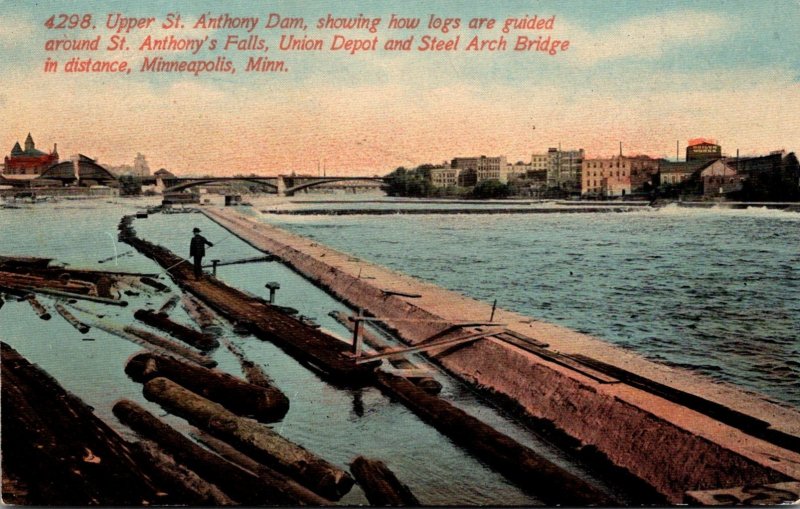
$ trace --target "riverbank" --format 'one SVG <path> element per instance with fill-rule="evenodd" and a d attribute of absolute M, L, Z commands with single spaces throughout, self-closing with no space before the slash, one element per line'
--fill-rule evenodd
<path fill-rule="evenodd" d="M 450 371 L 484 389 L 516 402 L 532 417 L 549 421 L 562 431 L 588 445 L 593 445 L 613 462 L 655 486 L 672 501 L 681 502 L 685 490 L 764 481 L 770 479 L 797 478 L 797 452 L 752 435 L 754 429 L 772 430 L 790 442 L 799 435 L 797 412 L 769 403 L 735 388 L 711 383 L 680 369 L 655 364 L 589 336 L 498 309 L 494 320 L 505 323 L 511 332 L 549 344 L 548 352 L 572 357 L 572 361 L 542 357 L 542 352 L 532 352 L 494 339 L 482 340 L 440 356 L 437 361 Z M 490 317 L 491 306 L 370 264 L 279 229 L 241 218 L 229 211 L 207 211 L 209 216 L 258 248 L 280 256 L 286 263 L 343 299 L 380 317 L 409 344 L 417 344 L 446 328 L 442 325 Z M 746 432 L 734 420 L 703 414 L 675 398 L 654 394 L 656 387 L 667 387 L 682 394 L 694 395 L 739 415 L 753 417 Z M 615 377 L 601 371 L 604 364 L 625 372 Z M 643 389 L 636 376 L 656 384 Z M 597 362 L 581 362 L 581 355 Z M 408 322 L 409 317 L 422 321 Z"/>

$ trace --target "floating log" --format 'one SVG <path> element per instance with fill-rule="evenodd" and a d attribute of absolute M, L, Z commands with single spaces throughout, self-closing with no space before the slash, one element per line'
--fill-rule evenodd
<path fill-rule="evenodd" d="M 198 506 L 218 506 L 239 505 L 215 485 L 202 478 L 195 472 L 178 463 L 173 457 L 163 451 L 156 443 L 149 440 L 143 440 L 130 445 L 134 454 L 138 460 L 150 466 L 157 480 L 169 490 L 177 492 L 173 497 L 179 500 L 181 505 Z"/>
<path fill-rule="evenodd" d="M 57 381 L 37 366 L 30 363 L 7 344 L 2 343 L 1 385 L 3 407 L 1 444 L 2 452 L 3 502 L 7 504 L 39 506 L 57 505 L 82 507 L 87 505 L 130 506 L 176 504 L 180 501 L 160 496 L 150 477 L 150 472 L 135 461 L 127 444 L 120 436 L 94 414 L 89 406 L 72 394 L 64 390 Z M 8 487 L 25 486 L 25 492 Z"/>
<path fill-rule="evenodd" d="M 378 506 L 417 506 L 422 505 L 407 486 L 398 480 L 396 476 L 382 461 L 369 459 L 359 455 L 350 463 L 350 469 L 371 505 Z"/>
<path fill-rule="evenodd" d="M 246 358 L 243 351 L 231 341 L 225 338 L 221 338 L 223 343 L 229 351 L 235 355 L 239 361 L 242 370 L 248 382 L 254 385 L 262 387 L 274 387 L 274 382 L 260 366 Z"/>
<path fill-rule="evenodd" d="M 0 256 L 0 267 L 4 270 L 16 270 L 34 268 L 46 268 L 52 260 L 52 258 L 43 258 L 23 256 Z"/>
<path fill-rule="evenodd" d="M 568 505 L 579 506 L 592 505 L 605 506 L 618 504 L 605 494 L 581 479 L 543 458 L 527 447 L 438 397 L 428 394 L 404 378 L 381 372 L 376 372 L 377 386 L 384 392 L 402 402 L 422 419 L 496 469 L 505 476 L 543 500 L 547 505 Z"/>
<path fill-rule="evenodd" d="M 128 305 L 128 301 L 121 300 L 82 294 L 77 294 L 46 288 L 34 288 L 28 287 L 23 289 L 32 292 L 55 296 L 69 299 L 84 300 L 123 307 Z"/>
<path fill-rule="evenodd" d="M 106 320 L 99 319 L 88 322 L 90 325 L 104 331 L 137 344 L 158 353 L 169 355 L 178 355 L 202 366 L 210 368 L 217 365 L 216 361 L 199 352 L 196 352 L 187 347 L 170 340 L 131 326 L 121 327 Z"/>
<path fill-rule="evenodd" d="M 286 476 L 254 460 L 225 442 L 217 439 L 200 430 L 195 430 L 189 434 L 227 460 L 244 468 L 262 477 L 270 480 L 269 484 L 286 493 L 294 496 L 298 502 L 305 505 L 324 506 L 331 506 L 333 502 L 320 496 Z"/>
<path fill-rule="evenodd" d="M 154 347 L 161 349 L 161 353 L 165 351 L 169 354 L 176 354 L 200 365 L 209 368 L 215 367 L 218 363 L 209 357 L 204 353 L 196 351 L 174 341 L 133 326 L 125 326 L 122 331 L 144 342 L 145 345 L 149 344 Z"/>
<path fill-rule="evenodd" d="M 140 292 L 142 292 L 150 296 L 155 295 L 155 289 L 147 285 L 145 285 L 138 281 L 138 279 L 133 279 L 126 281 L 128 286 Z"/>
<path fill-rule="evenodd" d="M 45 288 L 73 293 L 86 294 L 92 292 L 96 293 L 96 288 L 94 284 L 89 282 L 77 280 L 73 280 L 69 278 L 45 277 L 39 275 L 23 274 L 11 272 L 0 272 L 0 285 L 17 288 Z"/>
<path fill-rule="evenodd" d="M 219 325 L 218 321 L 214 312 L 195 298 L 188 294 L 184 294 L 181 298 L 181 302 L 183 307 L 189 316 L 204 330 L 211 327 L 218 327 Z"/>
<path fill-rule="evenodd" d="M 98 260 L 99 265 L 100 264 L 120 258 L 126 256 L 130 255 L 136 252 L 135 250 L 130 250 L 120 254 L 116 254 L 113 256 Z"/>
<path fill-rule="evenodd" d="M 80 321 L 65 308 L 60 303 L 56 303 L 55 306 L 56 311 L 71 325 L 76 329 L 82 334 L 86 334 L 90 330 L 89 326 Z"/>
<path fill-rule="evenodd" d="M 165 377 L 202 396 L 218 403 L 236 414 L 253 417 L 263 422 L 271 422 L 281 419 L 289 410 L 289 400 L 276 386 L 262 387 L 245 382 L 226 373 L 209 369 L 152 353 L 139 353 L 129 360 L 125 368 L 125 373 L 137 382 L 143 383 L 157 377 Z"/>
<path fill-rule="evenodd" d="M 27 301 L 38 315 L 40 319 L 45 320 L 51 320 L 51 315 L 47 310 L 32 294 L 26 297 Z"/>
<path fill-rule="evenodd" d="M 219 346 L 219 342 L 211 336 L 185 326 L 174 321 L 165 316 L 153 312 L 149 310 L 139 309 L 134 314 L 135 318 L 149 325 L 164 331 L 176 338 L 189 344 L 201 350 L 206 351 L 213 349 Z"/>
<path fill-rule="evenodd" d="M 436 379 L 428 375 L 413 377 L 407 376 L 411 382 L 418 386 L 430 394 L 437 394 L 441 392 L 442 386 Z M 361 336 L 366 344 L 370 346 L 380 353 L 385 352 L 391 349 L 390 345 L 376 335 L 362 327 L 360 331 Z M 332 311 L 328 314 L 352 333 L 355 327 L 354 322 L 350 321 L 345 313 L 338 311 Z M 407 359 L 403 358 L 397 358 L 388 360 L 395 368 L 406 370 L 416 370 L 417 366 Z"/>
<path fill-rule="evenodd" d="M 172 295 L 161 305 L 156 313 L 162 315 L 166 316 L 174 309 L 176 305 L 179 300 L 179 295 Z"/>
<path fill-rule="evenodd" d="M 295 501 L 274 489 L 255 474 L 247 471 L 227 461 L 197 444 L 135 403 L 129 400 L 121 400 L 113 406 L 112 411 L 119 420 L 142 436 L 155 442 L 179 462 L 192 470 L 205 479 L 215 484 L 232 498 L 246 505 L 292 505 Z"/>
<path fill-rule="evenodd" d="M 162 283 L 150 277 L 144 276 L 140 277 L 140 281 L 145 284 L 161 292 L 169 292 L 170 288 Z"/>
<path fill-rule="evenodd" d="M 33 294 L 29 291 L 22 289 L 18 288 L 14 288 L 0 285 L 0 291 L 8 295 L 15 296 L 17 301 L 20 301 L 24 299 Z"/>
<path fill-rule="evenodd" d="M 320 495 L 333 500 L 337 500 L 350 490 L 354 482 L 351 476 L 343 470 L 314 455 L 302 447 L 287 440 L 269 428 L 259 423 L 236 415 L 227 410 L 221 405 L 208 400 L 163 377 L 149 380 L 144 386 L 144 394 L 147 399 L 156 402 L 169 411 L 186 419 L 192 424 L 226 441 L 255 459 L 291 477 Z"/>

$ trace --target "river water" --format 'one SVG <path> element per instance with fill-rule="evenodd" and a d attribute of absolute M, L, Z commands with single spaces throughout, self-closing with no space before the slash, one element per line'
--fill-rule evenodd
<path fill-rule="evenodd" d="M 588 332 L 666 363 L 682 365 L 800 407 L 797 332 L 800 328 L 800 256 L 800 215 L 762 210 L 730 211 L 669 209 L 616 214 L 377 216 L 281 216 L 258 213 L 262 207 L 320 207 L 271 198 L 241 210 L 355 255 L 489 302 L 497 297 L 499 306 Z M 538 502 L 373 388 L 348 390 L 332 387 L 270 343 L 235 335 L 228 325 L 224 334 L 264 368 L 291 400 L 290 412 L 274 429 L 343 468 L 358 454 L 384 460 L 425 504 L 472 505 L 530 505 Z M 122 370 L 126 359 L 142 348 L 94 328 L 89 334 L 95 341 L 87 341 L 56 315 L 49 322 L 40 321 L 26 303 L 8 302 L 0 311 L 0 337 L 96 408 L 96 413 L 129 438 L 134 436 L 110 414 L 114 400 L 131 398 L 183 431 L 190 431 L 186 423 L 143 399 L 140 385 L 129 380 Z M 38 204 L 29 208 L 0 211 L 0 254 L 48 256 L 77 267 L 159 273 L 159 267 L 116 241 L 116 227 L 120 217 L 143 207 L 145 201 L 116 200 Z M 221 267 L 217 276 L 236 287 L 264 296 L 266 281 L 279 281 L 278 301 L 316 319 L 324 329 L 345 339 L 350 335 L 326 314 L 332 310 L 348 311 L 344 306 L 277 262 Z M 461 385 L 438 371 L 436 377 L 444 384 L 443 397 L 624 501 L 632 501 L 626 489 L 543 441 Z M 197 225 L 215 245 L 208 257 L 226 260 L 258 255 L 253 248 L 198 214 L 153 215 L 133 223 L 139 235 L 186 256 L 191 229 Z M 90 303 L 83 305 L 118 323 L 133 323 L 132 312 L 139 307 L 158 307 L 166 296 L 141 294 L 125 309 Z M 221 369 L 242 376 L 236 359 L 223 347 L 214 352 Z M 357 486 L 342 501 L 353 505 L 367 502 Z M 192 324 L 180 306 L 171 314 L 176 320 Z M 116 253 L 123 254 L 116 262 L 98 262 Z M 380 207 L 404 207 L 416 204 L 382 203 Z"/>
<path fill-rule="evenodd" d="M 259 213 L 260 219 L 377 263 L 486 302 L 498 301 L 498 306 L 596 336 L 666 364 L 689 368 L 713 379 L 727 381 L 800 409 L 800 214 L 762 208 L 740 210 L 680 208 L 673 206 L 656 210 L 646 208 L 625 213 L 566 214 L 291 216 Z M 353 203 L 348 208 L 387 208 L 393 204 Z M 280 208 L 317 208 L 321 205 L 296 201 Z M 419 207 L 415 204 L 397 204 L 393 207 Z"/>
<path fill-rule="evenodd" d="M 251 360 L 263 366 L 278 387 L 290 398 L 290 410 L 283 420 L 271 426 L 283 435 L 344 469 L 358 454 L 384 461 L 425 505 L 535 505 L 541 503 L 424 423 L 402 405 L 392 401 L 373 388 L 344 389 L 331 386 L 274 345 L 253 338 L 236 336 L 229 324 L 224 327 L 224 336 L 239 346 Z M 134 434 L 117 421 L 110 410 L 116 400 L 130 398 L 186 434 L 192 431 L 187 423 L 143 398 L 140 385 L 128 379 L 123 370 L 126 360 L 142 348 L 96 328 L 83 337 L 52 311 L 53 301 L 43 295 L 40 299 L 54 316 L 50 321 L 39 320 L 27 304 L 8 300 L 0 311 L 0 338 L 55 377 L 61 384 L 95 408 L 95 413 L 126 437 L 136 439 Z M 142 209 L 146 202 L 121 200 L 45 203 L 22 209 L 0 210 L 0 242 L 2 254 L 50 257 L 74 267 L 137 272 L 162 273 L 158 266 L 115 240 L 120 216 Z M 326 314 L 333 310 L 353 312 L 279 263 L 221 266 L 217 276 L 232 285 L 263 296 L 266 281 L 279 281 L 278 303 L 298 308 L 299 312 L 317 320 L 324 329 L 346 340 L 351 334 Z M 428 364 L 443 387 L 442 396 L 544 456 L 623 501 L 635 501 L 622 484 L 609 479 L 594 467 L 582 464 L 541 439 L 459 383 Z M 199 214 L 158 215 L 135 221 L 134 226 L 141 237 L 159 243 L 185 256 L 192 228 L 198 225 L 215 245 L 208 253 L 226 260 L 257 256 L 259 252 Z M 164 294 L 127 296 L 130 306 L 123 308 L 83 302 L 80 307 L 104 315 L 104 320 L 123 325 L 130 323 L 148 329 L 131 317 L 135 308 L 158 308 L 168 297 Z M 221 369 L 242 377 L 238 362 L 223 346 L 213 353 Z M 341 501 L 347 504 L 368 503 L 357 485 Z M 191 320 L 179 305 L 169 316 L 191 326 Z M 77 317 L 91 322 L 92 316 L 74 310 Z M 114 262 L 98 262 L 116 254 L 122 255 Z M 177 291 L 163 272 L 160 280 Z M 415 358 L 424 367 L 425 359 Z"/>

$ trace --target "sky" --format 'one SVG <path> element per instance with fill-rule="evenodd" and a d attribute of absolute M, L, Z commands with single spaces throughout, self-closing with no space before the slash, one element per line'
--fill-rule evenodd
<path fill-rule="evenodd" d="M 700 137 L 718 140 L 726 154 L 764 154 L 774 150 L 800 150 L 800 0 L 746 1 L 573 1 L 318 2 L 104 1 L 37 2 L 0 0 L 0 149 L 6 154 L 30 132 L 40 149 L 49 150 L 56 142 L 62 158 L 81 152 L 109 165 L 131 164 L 138 151 L 145 154 L 152 170 L 163 167 L 179 174 L 315 173 L 322 167 L 328 175 L 382 175 L 393 169 L 475 155 L 505 155 L 512 163 L 553 147 L 584 148 L 588 157 L 615 156 L 621 141 L 624 153 L 675 158 L 677 140 L 682 158 L 687 140 Z M 237 73 L 140 73 L 145 57 L 172 60 L 212 60 L 222 56 L 234 62 Z M 152 26 L 126 33 L 128 50 L 103 51 L 116 29 L 105 26 L 118 13 L 126 17 L 156 17 Z M 147 37 L 209 38 L 197 55 L 184 51 L 139 52 L 138 46 Z M 131 74 L 62 72 L 71 57 L 129 61 Z M 252 31 L 193 27 L 203 14 L 222 15 L 259 17 L 259 26 Z M 317 20 L 330 14 L 334 17 L 382 17 L 378 31 L 316 29 Z M 555 54 L 512 50 L 519 36 L 539 37 L 570 41 L 568 49 Z M 208 40 L 224 41 L 230 35 L 263 37 L 269 51 L 208 50 Z M 325 51 L 278 51 L 281 34 L 323 39 Z M 45 51 L 48 40 L 90 39 L 101 35 L 100 51 Z M 359 40 L 379 39 L 377 50 L 353 53 L 327 50 L 336 34 Z M 92 29 L 46 28 L 48 17 L 61 14 L 91 14 Z M 553 29 L 499 31 L 507 18 L 534 17 L 553 19 Z M 285 61 L 286 72 L 267 73 L 244 72 L 248 58 L 259 56 Z M 425 34 L 448 40 L 460 34 L 459 51 L 417 51 Z M 508 51 L 464 51 L 473 35 L 488 41 L 506 37 Z M 304 19 L 307 29 L 264 28 L 270 14 Z M 430 16 L 461 19 L 461 28 L 446 33 L 427 28 Z M 418 30 L 389 30 L 390 15 L 421 18 Z M 382 50 L 386 39 L 405 39 L 414 36 L 411 52 Z M 496 19 L 494 29 L 470 30 L 467 25 L 472 18 Z M 170 13 L 180 13 L 183 29 L 160 29 Z M 44 72 L 47 57 L 59 61 L 59 72 Z"/>

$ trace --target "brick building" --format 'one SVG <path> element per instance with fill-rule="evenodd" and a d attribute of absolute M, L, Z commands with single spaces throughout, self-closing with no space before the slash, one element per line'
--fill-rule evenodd
<path fill-rule="evenodd" d="M 19 142 L 16 142 L 9 155 L 4 158 L 4 174 L 9 175 L 41 175 L 45 170 L 59 161 L 56 145 L 55 144 L 52 152 L 46 153 L 35 148 L 35 144 L 30 133 L 29 133 L 25 141 L 25 150 L 21 148 Z"/>

